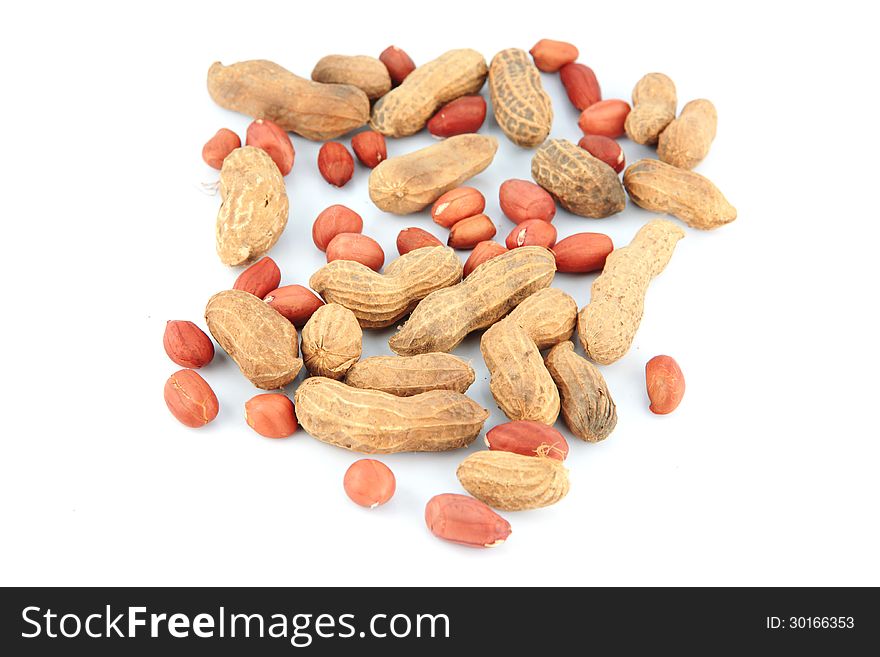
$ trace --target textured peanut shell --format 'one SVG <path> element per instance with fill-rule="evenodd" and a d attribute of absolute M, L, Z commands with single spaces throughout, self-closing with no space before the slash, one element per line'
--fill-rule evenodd
<path fill-rule="evenodd" d="M 378 356 L 367 358 L 353 365 L 347 374 L 345 380 L 346 384 L 359 388 L 378 390 L 398 396 L 411 396 L 434 390 L 449 390 L 464 393 L 474 381 L 475 375 L 473 368 L 465 361 L 453 355 L 445 353 L 429 353 L 412 356 Z"/>
<path fill-rule="evenodd" d="M 328 84 L 346 84 L 354 86 L 362 90 L 370 100 L 374 100 L 381 97 L 391 89 L 391 78 L 385 65 L 378 59 L 367 56 L 328 55 L 320 59 L 315 66 L 311 75 L 313 81 Z"/>
<path fill-rule="evenodd" d="M 606 365 L 617 361 L 628 352 L 643 315 L 644 299 L 651 279 L 660 274 L 669 262 L 678 241 L 684 237 L 684 230 L 672 222 L 665 220 L 653 220 L 641 228 L 629 245 L 615 250 L 608 256 L 603 271 L 592 284 L 590 302 L 580 312 L 578 318 L 578 332 L 581 343 L 587 355 L 595 362 Z"/>
<path fill-rule="evenodd" d="M 263 301 L 248 292 L 237 290 L 227 290 L 214 295 L 208 302 L 205 313 L 208 328 L 215 339 L 234 361 L 246 378 L 259 388 L 267 390 L 277 389 L 291 382 L 298 374 L 302 366 L 298 351 L 297 333 L 294 325 Z"/>
<path fill-rule="evenodd" d="M 439 107 L 462 96 L 477 93 L 483 86 L 488 70 L 484 57 L 472 49 L 459 49 L 446 52 L 438 58 L 418 67 L 409 74 L 400 86 L 386 94 L 376 102 L 372 111 L 371 128 L 387 136 L 401 137 L 413 134 L 421 130 Z"/>
<path fill-rule="evenodd" d="M 549 134 L 552 125 L 553 111 L 550 98 L 542 86 L 540 73 L 528 53 L 520 49 L 512 48 L 499 52 L 492 60 L 489 70 L 489 90 L 495 118 L 502 130 L 513 143 L 526 148 L 533 148 L 544 142 Z"/>
<path fill-rule="evenodd" d="M 561 500 L 569 491 L 568 469 L 559 460 L 538 456 L 527 456 L 509 452 L 485 450 L 469 455 L 458 467 L 457 475 L 464 489 L 475 498 L 496 509 L 510 511 L 528 510 L 549 506 Z"/>
<path fill-rule="evenodd" d="M 560 290 L 548 288 L 537 292 L 525 300 L 506 318 L 490 327 L 481 337 L 481 351 L 490 375 L 490 390 L 500 408 L 510 420 L 530 420 L 549 425 L 554 424 L 560 411 L 560 399 L 559 392 L 542 359 L 539 344 L 546 347 L 554 340 L 567 340 L 574 330 L 578 306 L 571 297 Z"/>
<path fill-rule="evenodd" d="M 277 166 L 264 150 L 250 146 L 246 146 L 235 150 L 224 159 L 220 174 L 220 186 L 221 204 L 216 221 L 216 247 L 218 255 L 224 264 L 233 266 L 247 264 L 260 258 L 276 243 L 287 224 L 289 209 L 289 203 L 283 179 Z"/>
<path fill-rule="evenodd" d="M 643 159 L 629 166 L 623 177 L 624 185 L 632 201 L 644 209 L 654 212 L 669 214 L 680 219 L 691 227 L 704 230 L 710 230 L 734 221 L 738 213 L 715 185 L 702 175 L 673 166 L 657 160 Z"/>
<path fill-rule="evenodd" d="M 331 303 L 318 308 L 302 329 L 302 356 L 306 367 L 311 375 L 327 377 L 338 380 L 342 379 L 353 365 L 359 360 L 362 350 L 362 331 L 357 319 L 351 311 L 340 305 Z"/>
<path fill-rule="evenodd" d="M 634 88 L 632 96 L 633 106 L 625 121 L 625 130 L 629 138 L 635 142 L 644 145 L 656 144 L 660 134 L 675 117 L 677 106 L 677 98 L 675 85 L 669 77 L 661 73 L 649 73 L 639 80 Z"/>
<path fill-rule="evenodd" d="M 431 293 L 420 302 L 400 331 L 389 339 L 389 346 L 396 354 L 408 356 L 431 352 L 449 352 L 459 344 L 468 333 L 491 326 L 527 297 L 538 290 L 549 286 L 555 273 L 555 261 L 553 253 L 541 246 L 518 248 L 500 255 L 482 264 L 460 283 Z"/>
<path fill-rule="evenodd" d="M 316 377 L 307 379 L 298 387 L 294 398 L 299 423 L 307 433 L 324 442 L 364 453 L 391 453 L 407 451 L 443 451 L 463 447 L 471 443 L 480 432 L 489 412 L 465 395 L 454 391 L 436 390 L 409 397 L 400 397 L 380 391 L 355 388 L 327 378 Z"/>
<path fill-rule="evenodd" d="M 546 365 L 561 394 L 563 419 L 572 433 L 585 441 L 594 442 L 604 440 L 615 428 L 617 421 L 616 406 L 610 394 L 604 378 L 598 368 L 588 361 L 575 353 L 573 344 L 567 340 L 551 348 L 546 358 Z"/>
<path fill-rule="evenodd" d="M 457 284 L 461 280 L 463 267 L 460 260 L 451 248 L 443 246 L 419 248 L 398 258 L 386 265 L 384 273 L 380 274 L 357 262 L 342 260 L 333 261 L 313 274 L 309 282 L 310 287 L 320 294 L 326 302 L 339 304 L 352 311 L 363 328 L 378 328 L 390 326 L 409 313 L 427 295 L 439 289 Z"/>
<path fill-rule="evenodd" d="M 594 218 L 603 218 L 622 211 L 626 203 L 626 196 L 618 176 L 612 168 L 583 149 L 566 140 L 552 139 L 545 142 L 537 151 L 532 159 L 531 170 L 533 179 L 558 200 L 563 207 L 577 215 Z"/>
<path fill-rule="evenodd" d="M 214 101 L 222 107 L 256 118 L 270 119 L 285 130 L 294 132 L 308 139 L 322 141 L 333 139 L 364 125 L 370 117 L 370 102 L 365 93 L 357 87 L 341 84 L 325 84 L 304 79 L 268 60 L 250 60 L 226 66 L 217 61 L 210 67 L 207 80 L 209 93 Z"/>
<path fill-rule="evenodd" d="M 474 134 L 465 134 L 452 137 L 408 154 L 387 159 L 372 170 L 369 179 L 369 197 L 379 209 L 396 214 L 409 214 L 423 209 L 444 194 L 487 168 L 492 162 L 498 147 L 498 140 L 493 137 Z"/>
<path fill-rule="evenodd" d="M 529 296 L 511 312 L 508 318 L 527 329 L 529 336 L 539 349 L 543 350 L 571 337 L 576 325 L 577 305 L 572 297 L 558 288 L 545 288 Z"/>
<path fill-rule="evenodd" d="M 692 100 L 684 106 L 678 118 L 672 121 L 659 136 L 657 151 L 659 159 L 678 168 L 691 170 L 698 165 L 707 155 L 716 134 L 717 122 L 717 112 L 711 101 L 703 99 Z"/>

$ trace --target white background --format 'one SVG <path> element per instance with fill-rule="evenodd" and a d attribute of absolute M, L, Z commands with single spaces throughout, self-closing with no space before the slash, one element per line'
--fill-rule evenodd
<path fill-rule="evenodd" d="M 391 585 L 880 584 L 878 560 L 877 296 L 878 262 L 876 37 L 862 3 L 649 3 L 341 2 L 329 3 L 151 3 L 146 6 L 22 3 L 2 9 L 2 197 L 3 353 L 0 584 L 217 585 Z M 422 63 L 454 47 L 475 47 L 488 58 L 504 47 L 530 48 L 541 36 L 572 41 L 598 76 L 606 98 L 626 97 L 644 72 L 662 70 L 677 82 L 680 104 L 698 96 L 713 99 L 720 115 L 718 137 L 699 171 L 714 180 L 740 212 L 737 222 L 709 234 L 688 229 L 667 270 L 650 288 L 644 320 L 629 356 L 604 371 L 618 405 L 619 425 L 599 446 L 571 440 L 571 494 L 549 509 L 506 514 L 515 529 L 506 545 L 482 552 L 444 543 L 428 534 L 422 518 L 425 501 L 436 492 L 462 492 L 453 472 L 466 452 L 381 456 L 397 474 L 398 492 L 390 504 L 372 512 L 353 505 L 342 492 L 342 475 L 357 455 L 317 442 L 301 431 L 286 441 L 263 440 L 244 424 L 243 404 L 255 391 L 221 352 L 203 374 L 219 394 L 221 416 L 203 430 L 188 430 L 169 416 L 162 398 L 163 381 L 176 369 L 160 346 L 166 319 L 201 319 L 207 297 L 231 285 L 237 273 L 219 264 L 212 237 L 219 198 L 203 195 L 197 184 L 217 178 L 200 160 L 201 144 L 223 125 L 243 134 L 250 119 L 215 107 L 204 88 L 209 64 L 267 57 L 306 77 L 319 56 L 332 53 L 376 55 L 393 42 Z M 316 172 L 317 145 L 295 136 L 296 164 L 287 182 L 292 205 L 289 226 L 272 254 L 282 267 L 285 283 L 305 283 L 324 260 L 310 240 L 310 225 L 320 209 L 337 202 L 356 208 L 391 260 L 398 230 L 416 225 L 444 237 L 425 212 L 405 218 L 381 214 L 368 200 L 365 168 L 341 191 L 326 185 Z M 689 384 L 679 411 L 662 419 L 647 412 L 643 364 L 658 352 L 676 356 Z M 502 138 L 495 164 L 472 183 L 484 192 L 501 241 L 513 226 L 497 209 L 497 186 L 508 177 L 528 178 L 531 153 L 512 146 L 489 118 L 481 132 Z M 631 206 L 622 214 L 600 222 L 558 213 L 559 237 L 582 231 L 605 231 L 622 246 L 651 215 Z M 551 136 L 578 139 L 577 117 L 555 75 L 543 76 L 557 112 Z M 486 428 L 500 422 L 474 335 L 456 353 L 473 360 L 479 377 L 469 393 L 493 412 Z M 555 283 L 585 305 L 593 276 L 558 276 Z M 387 353 L 389 330 L 370 333 L 364 355 Z M 431 142 L 425 135 L 388 143 L 391 156 Z M 651 151 L 622 141 L 629 162 Z"/>

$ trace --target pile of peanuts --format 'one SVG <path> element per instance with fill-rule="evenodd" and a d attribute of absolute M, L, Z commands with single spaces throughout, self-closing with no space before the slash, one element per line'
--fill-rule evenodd
<path fill-rule="evenodd" d="M 407 53 L 392 45 L 378 57 L 330 55 L 318 61 L 308 81 L 265 59 L 209 67 L 208 91 L 220 106 L 253 116 L 243 143 L 237 133 L 222 127 L 203 147 L 202 160 L 220 172 L 221 205 L 217 218 L 217 252 L 224 265 L 245 267 L 231 289 L 216 293 L 204 313 L 211 336 L 261 392 L 245 403 L 246 422 L 259 436 L 288 439 L 301 428 L 320 441 L 368 454 L 457 449 L 471 444 L 482 431 L 489 412 L 464 394 L 477 377 L 471 365 L 451 353 L 469 333 L 477 331 L 493 397 L 509 420 L 485 432 L 486 450 L 467 455 L 456 471 L 465 494 L 442 493 L 427 501 L 424 521 L 435 536 L 467 546 L 486 547 L 501 544 L 511 533 L 510 523 L 495 511 L 535 509 L 557 502 L 569 492 L 567 439 L 553 426 L 560 415 L 571 433 L 585 442 L 603 441 L 616 428 L 617 410 L 600 368 L 626 356 L 640 323 L 649 282 L 664 270 L 685 230 L 674 222 L 655 218 L 643 226 L 628 245 L 616 249 L 607 234 L 583 231 L 559 239 L 553 221 L 559 205 L 572 214 L 599 219 L 621 212 L 629 199 L 647 210 L 673 215 L 694 229 L 712 229 L 735 220 L 736 212 L 712 182 L 692 171 L 708 154 L 718 118 L 709 100 L 690 101 L 677 116 L 676 88 L 668 76 L 651 72 L 636 83 L 631 102 L 603 98 L 597 78 L 572 44 L 542 38 L 529 52 L 513 48 L 498 52 L 489 65 L 476 50 L 452 50 L 417 68 Z M 343 204 L 329 205 L 312 222 L 312 240 L 328 261 L 304 284 L 281 285 L 281 267 L 267 254 L 287 227 L 289 206 L 283 178 L 293 172 L 296 155 L 290 132 L 322 143 L 316 166 L 329 185 L 343 188 L 355 175 L 355 159 L 370 171 L 369 197 L 380 211 L 403 215 L 429 209 L 431 220 L 449 230 L 447 244 L 417 225 L 402 229 L 396 239 L 399 257 L 387 264 L 382 246 L 363 232 L 363 217 Z M 165 383 L 165 401 L 173 416 L 190 428 L 205 426 L 219 414 L 219 399 L 197 370 L 212 362 L 216 345 L 195 322 L 167 322 L 163 348 L 180 368 Z M 497 191 L 501 211 L 515 225 L 501 244 L 482 192 L 463 183 L 492 164 L 498 139 L 478 134 L 487 117 L 487 102 L 479 93 L 487 79 L 493 116 L 504 135 L 520 148 L 535 149 L 530 179 L 508 179 Z M 354 503 L 371 509 L 387 503 L 395 496 L 396 477 L 382 461 L 366 458 L 354 461 L 343 476 L 343 488 Z M 661 354 L 646 362 L 646 387 L 652 413 L 669 414 L 679 406 L 685 390 L 683 373 L 673 358 Z M 548 138 L 554 113 L 540 73 L 558 74 L 569 100 L 579 111 L 580 142 Z M 550 286 L 556 273 L 596 273 L 589 303 L 579 310 L 571 296 Z M 389 340 L 391 354 L 362 358 L 362 332 L 406 321 Z M 441 140 L 432 146 L 389 158 L 386 138 L 402 138 L 424 129 Z M 628 166 L 618 139 L 625 136 L 636 143 L 657 146 L 658 159 L 645 159 Z M 303 367 L 309 372 L 291 397 L 282 390 L 294 384 Z M 332 140 L 370 123 L 346 144 Z M 579 355 L 571 338 L 576 333 L 586 357 Z M 462 263 L 457 251 L 470 251 Z"/>

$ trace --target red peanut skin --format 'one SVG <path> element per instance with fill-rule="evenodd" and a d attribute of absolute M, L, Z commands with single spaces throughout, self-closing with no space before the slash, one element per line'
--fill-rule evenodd
<path fill-rule="evenodd" d="M 352 464 L 345 473 L 343 483 L 344 490 L 350 499 L 358 505 L 369 508 L 374 508 L 388 502 L 394 495 L 396 488 L 396 482 L 393 472 L 383 463 L 374 459 L 360 459 Z"/>
<path fill-rule="evenodd" d="M 625 121 L 631 109 L 627 102 L 619 99 L 610 99 L 601 101 L 585 109 L 579 118 L 579 126 L 585 134 L 602 135 L 614 139 L 625 135 Z"/>
<path fill-rule="evenodd" d="M 563 66 L 560 70 L 560 77 L 569 99 L 576 108 L 581 111 L 602 100 L 601 89 L 595 74 L 591 68 L 583 64 L 574 62 Z"/>
<path fill-rule="evenodd" d="M 281 279 L 280 269 L 272 258 L 266 256 L 244 270 L 235 281 L 233 289 L 246 291 L 262 299 L 273 290 L 279 287 Z"/>
<path fill-rule="evenodd" d="M 427 126 L 429 132 L 436 137 L 444 138 L 462 134 L 477 132 L 484 122 L 487 110 L 486 101 L 480 96 L 463 96 L 446 104 L 428 121 Z"/>
<path fill-rule="evenodd" d="M 384 135 L 375 131 L 369 130 L 357 134 L 352 138 L 351 145 L 356 156 L 361 163 L 369 168 L 373 168 L 387 158 L 387 145 Z"/>
<path fill-rule="evenodd" d="M 298 328 L 302 328 L 314 312 L 325 303 L 309 289 L 300 285 L 287 285 L 272 291 L 263 299 Z"/>
<path fill-rule="evenodd" d="M 556 257 L 557 271 L 564 273 L 586 273 L 603 269 L 607 257 L 614 249 L 611 238 L 606 235 L 598 233 L 578 233 L 565 238 L 556 243 L 552 250 Z"/>
<path fill-rule="evenodd" d="M 220 128 L 214 136 L 205 143 L 202 150 L 202 157 L 206 164 L 215 169 L 221 169 L 223 161 L 231 152 L 241 146 L 241 141 L 239 136 L 234 132 L 226 128 Z"/>
<path fill-rule="evenodd" d="M 246 144 L 262 149 L 268 154 L 278 167 L 282 176 L 288 175 L 293 167 L 295 159 L 295 150 L 288 134 L 275 123 L 267 119 L 257 119 L 251 123 L 247 129 L 246 138 Z"/>
<path fill-rule="evenodd" d="M 163 345 L 169 358 L 178 365 L 188 368 L 197 369 L 210 363 L 214 355 L 214 346 L 211 340 L 197 325 L 190 321 L 172 320 L 167 322 L 163 338 Z"/>
<path fill-rule="evenodd" d="M 565 460 L 569 452 L 569 446 L 563 435 L 556 429 L 535 421 L 527 420 L 518 420 L 498 425 L 487 432 L 485 441 L 490 450 L 505 451 L 531 456 L 546 457 L 561 461 Z"/>
<path fill-rule="evenodd" d="M 560 70 L 561 67 L 575 61 L 579 55 L 577 47 L 570 43 L 562 41 L 547 39 L 540 39 L 529 52 L 532 56 L 536 67 L 543 72 L 553 73 Z"/>
<path fill-rule="evenodd" d="M 370 237 L 357 233 L 340 233 L 331 240 L 327 247 L 326 253 L 327 263 L 337 260 L 352 260 L 360 263 L 378 272 L 382 268 L 385 258 L 384 252 L 379 244 Z"/>
<path fill-rule="evenodd" d="M 456 223 L 451 229 L 447 244 L 451 247 L 457 249 L 470 249 L 474 247 L 482 241 L 491 239 L 496 233 L 496 227 L 490 218 L 483 214 L 479 214 L 474 216 L 466 218 Z"/>
<path fill-rule="evenodd" d="M 617 142 L 610 138 L 602 135 L 586 135 L 578 141 L 578 146 L 589 152 L 593 156 L 609 165 L 616 173 L 620 173 L 624 169 L 626 164 L 625 155 L 623 150 Z"/>
<path fill-rule="evenodd" d="M 193 428 L 198 428 L 212 421 L 217 415 L 219 411 L 219 404 L 215 394 L 209 385 L 199 374 L 192 370 L 185 369 L 172 374 L 166 382 L 164 389 L 164 395 L 167 406 L 176 419 L 186 426 Z"/>
<path fill-rule="evenodd" d="M 383 62 L 388 70 L 392 81 L 395 86 L 400 85 L 405 79 L 416 67 L 413 61 L 406 52 L 399 48 L 392 45 L 385 49 L 379 56 L 379 60 Z"/>
<path fill-rule="evenodd" d="M 464 186 L 453 189 L 439 197 L 432 206 L 431 215 L 434 222 L 449 229 L 460 220 L 482 213 L 485 208 L 485 197 L 476 189 Z"/>
<path fill-rule="evenodd" d="M 431 246 L 442 246 L 442 242 L 430 233 L 420 228 L 414 227 L 403 229 L 398 235 L 396 243 L 399 254 L 404 255 L 409 252 L 416 249 Z"/>
<path fill-rule="evenodd" d="M 343 144 L 336 142 L 327 142 L 320 148 L 318 156 L 318 167 L 321 174 L 328 183 L 337 187 L 343 187 L 351 178 L 354 171 L 354 162 L 351 155 Z"/>
<path fill-rule="evenodd" d="M 257 395 L 245 403 L 246 419 L 249 426 L 262 436 L 274 439 L 286 438 L 296 432 L 298 426 L 293 403 L 286 395 L 278 393 L 267 393 Z"/>
<path fill-rule="evenodd" d="M 685 390 L 685 382 L 683 374 L 678 364 L 672 357 L 664 355 L 657 355 L 646 363 L 646 384 L 648 396 L 651 403 L 649 408 L 654 414 L 664 415 L 673 412 L 679 405 L 682 400 Z"/>
<path fill-rule="evenodd" d="M 327 208 L 320 213 L 313 224 L 312 231 L 313 242 L 319 250 L 326 251 L 327 246 L 334 237 L 341 233 L 360 233 L 363 228 L 363 221 L 360 215 L 344 205 L 335 204 Z"/>
<path fill-rule="evenodd" d="M 556 211 L 556 203 L 550 194 L 538 185 L 529 181 L 517 179 L 513 179 L 503 182 L 499 191 L 499 204 L 504 214 L 515 223 L 520 223 L 527 220 L 536 219 L 549 222 L 554 218 Z"/>
<path fill-rule="evenodd" d="M 486 240 L 478 243 L 474 248 L 464 265 L 463 270 L 463 278 L 465 278 L 471 273 L 480 265 L 489 260 L 503 253 L 507 252 L 507 248 L 491 240 Z"/>
<path fill-rule="evenodd" d="M 456 494 L 441 494 L 430 499 L 425 508 L 425 521 L 430 531 L 439 538 L 471 547 L 494 547 L 505 541 L 511 532 L 510 524 L 485 504 L 469 496 Z"/>
<path fill-rule="evenodd" d="M 520 223 L 511 231 L 506 240 L 506 245 L 509 250 L 523 246 L 543 246 L 547 248 L 553 247 L 556 241 L 557 233 L 556 229 L 551 223 L 538 219 L 532 219 Z"/>

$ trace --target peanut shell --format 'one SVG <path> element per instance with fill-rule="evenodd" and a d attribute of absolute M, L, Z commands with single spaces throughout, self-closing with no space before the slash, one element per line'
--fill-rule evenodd
<path fill-rule="evenodd" d="M 625 207 L 626 197 L 621 181 L 612 168 L 583 149 L 566 140 L 550 139 L 537 150 L 532 160 L 531 171 L 535 181 L 557 199 L 564 208 L 577 215 L 594 218 L 603 218 L 622 211 Z"/>
<path fill-rule="evenodd" d="M 717 112 L 710 100 L 699 99 L 686 103 L 678 118 L 672 121 L 659 136 L 657 152 L 660 160 L 682 169 L 693 169 L 705 158 L 715 137 L 717 125 Z"/>
<path fill-rule="evenodd" d="M 649 73 L 638 81 L 632 93 L 632 111 L 627 115 L 625 123 L 625 130 L 628 137 L 633 141 L 639 144 L 646 145 L 656 144 L 660 134 L 675 117 L 677 106 L 677 98 L 675 85 L 669 77 L 661 73 Z"/>
<path fill-rule="evenodd" d="M 416 249 L 394 260 L 386 266 L 384 274 L 380 274 L 357 262 L 345 260 L 338 260 L 327 264 L 312 275 L 309 285 L 329 303 L 337 303 L 352 311 L 363 328 L 378 328 L 390 326 L 410 312 L 425 297 L 432 292 L 459 283 L 462 275 L 462 263 L 451 248 L 440 246 Z"/>
<path fill-rule="evenodd" d="M 261 149 L 249 145 L 235 150 L 224 159 L 220 174 L 220 193 L 222 201 L 216 224 L 216 246 L 218 255 L 224 264 L 235 266 L 249 263 L 260 258 L 276 243 L 287 224 L 289 207 L 284 181 L 278 168 L 268 154 Z"/>
<path fill-rule="evenodd" d="M 328 55 L 320 59 L 315 66 L 311 74 L 312 80 L 322 83 L 331 84 L 346 84 L 354 86 L 362 90 L 371 101 L 381 97 L 391 89 L 391 79 L 387 68 L 380 60 L 367 56 Z"/>
<path fill-rule="evenodd" d="M 365 93 L 356 87 L 344 84 L 325 84 L 304 79 L 268 60 L 250 60 L 226 66 L 216 61 L 210 68 L 208 74 L 208 90 L 213 100 L 222 107 L 257 118 L 269 119 L 285 130 L 294 132 L 310 140 L 324 141 L 336 138 L 366 124 L 370 115 L 370 103 Z"/>
<path fill-rule="evenodd" d="M 673 215 L 691 227 L 704 230 L 710 230 L 734 221 L 738 215 L 736 210 L 713 183 L 702 175 L 673 166 L 657 160 L 643 159 L 629 166 L 624 174 L 623 181 L 630 198 L 639 206 L 649 211 Z"/>
<path fill-rule="evenodd" d="M 555 273 L 555 261 L 552 252 L 542 247 L 522 247 L 495 257 L 479 266 L 461 283 L 431 293 L 420 302 L 400 331 L 389 340 L 389 345 L 396 354 L 408 356 L 431 352 L 450 352 L 471 332 L 491 326 L 532 293 L 549 285 Z"/>
<path fill-rule="evenodd" d="M 465 361 L 453 355 L 445 353 L 428 353 L 412 356 L 378 356 L 367 358 L 354 364 L 346 375 L 345 383 L 353 387 L 378 390 L 398 396 L 411 396 L 434 390 L 449 390 L 464 393 L 474 381 L 475 375 L 473 368 Z"/>
<path fill-rule="evenodd" d="M 337 304 L 330 303 L 317 309 L 302 330 L 302 356 L 306 367 L 311 375 L 327 377 L 338 380 L 344 378 L 349 369 L 360 359 L 362 348 L 362 331 L 357 319 L 351 311 Z"/>
<path fill-rule="evenodd" d="M 485 450 L 471 454 L 458 466 L 457 475 L 463 487 L 474 497 L 490 506 L 500 510 L 515 511 L 540 508 L 556 503 L 569 492 L 568 471 L 561 461 L 545 457 L 529 456 L 509 452 Z"/>
<path fill-rule="evenodd" d="M 369 178 L 369 197 L 379 209 L 396 214 L 407 214 L 419 211 L 432 203 L 441 196 L 487 168 L 492 162 L 498 147 L 498 140 L 493 137 L 474 134 L 465 134 L 452 137 L 408 154 L 387 159 L 373 169 Z"/>
<path fill-rule="evenodd" d="M 552 347 L 546 358 L 546 366 L 559 389 L 562 399 L 562 413 L 564 421 L 572 433 L 585 441 L 594 442 L 604 440 L 615 428 L 617 421 L 616 406 L 610 394 L 604 378 L 598 368 L 585 359 L 575 353 L 573 344 L 567 340 Z"/>
<path fill-rule="evenodd" d="M 237 364 L 244 375 L 259 388 L 267 390 L 277 389 L 289 383 L 296 377 L 302 366 L 302 361 L 299 357 L 296 328 L 287 319 L 261 300 L 247 292 L 239 290 L 227 290 L 214 295 L 207 304 L 205 315 L 209 330 L 215 339 Z"/>
<path fill-rule="evenodd" d="M 629 245 L 614 250 L 607 258 L 603 271 L 592 284 L 590 301 L 580 312 L 578 318 L 578 332 L 581 343 L 588 357 L 600 364 L 610 364 L 622 358 L 630 348 L 644 311 L 644 298 L 651 280 L 662 272 L 671 258 L 677 242 L 684 237 L 684 230 L 672 222 L 665 220 L 653 220 L 640 229 Z"/>
<path fill-rule="evenodd" d="M 547 93 L 543 90 L 540 73 L 530 57 L 524 50 L 511 48 L 500 52 L 493 58 L 489 70 L 489 90 L 495 118 L 498 124 L 511 141 L 521 147 L 533 148 L 543 143 L 549 134 L 552 125 L 553 115 L 552 103 Z"/>
<path fill-rule="evenodd" d="M 459 448 L 470 444 L 480 432 L 489 412 L 461 393 L 445 390 L 435 390 L 408 397 L 400 397 L 376 390 L 358 389 L 324 377 L 315 377 L 304 380 L 295 393 L 295 404 L 300 424 L 307 433 L 324 442 L 364 453 L 392 453 L 406 451 L 442 451 Z"/>

